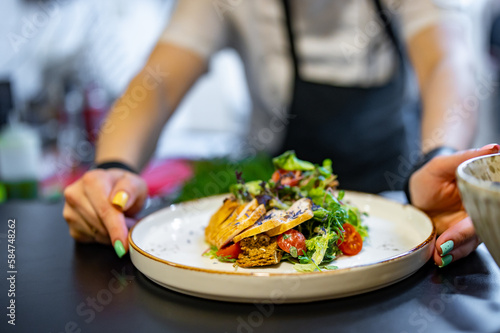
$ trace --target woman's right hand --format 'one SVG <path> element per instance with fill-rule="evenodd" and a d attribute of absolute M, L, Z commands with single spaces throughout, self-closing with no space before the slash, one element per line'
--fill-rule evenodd
<path fill-rule="evenodd" d="M 96 242 L 113 245 L 120 258 L 128 251 L 128 229 L 125 222 L 126 216 L 133 216 L 140 211 L 147 197 L 147 187 L 145 181 L 139 176 L 131 172 L 115 168 L 105 170 L 97 169 L 88 171 L 78 180 L 66 188 L 64 192 L 65 201 L 63 215 L 68 224 L 70 235 L 78 242 Z"/>

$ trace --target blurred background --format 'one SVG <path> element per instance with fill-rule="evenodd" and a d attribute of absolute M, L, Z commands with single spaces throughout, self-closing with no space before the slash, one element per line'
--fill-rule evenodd
<path fill-rule="evenodd" d="M 143 65 L 169 19 L 175 0 L 109 0 L 105 1 L 89 0 L 1 0 L 0 9 L 0 122 L 0 202 L 13 198 L 40 198 L 46 200 L 59 200 L 65 186 L 81 175 L 92 164 L 97 130 L 113 102 L 122 93 L 133 76 Z M 144 173 L 152 194 L 165 194 L 192 176 L 193 168 L 185 161 L 223 157 L 231 154 L 231 142 L 243 139 L 251 107 L 241 62 L 233 50 L 223 50 L 212 58 L 209 72 L 196 84 L 162 134 L 153 160 Z M 481 112 L 479 130 L 475 146 L 500 141 L 500 93 L 499 76 L 500 54 L 500 0 L 435 0 L 438 4 L 450 10 L 465 13 L 471 26 L 470 40 L 476 59 L 478 84 L 486 93 L 479 99 Z"/>

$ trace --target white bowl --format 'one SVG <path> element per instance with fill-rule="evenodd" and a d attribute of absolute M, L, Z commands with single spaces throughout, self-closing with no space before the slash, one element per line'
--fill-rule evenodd
<path fill-rule="evenodd" d="M 456 173 L 459 188 L 464 206 L 472 220 L 477 233 L 481 240 L 483 241 L 500 268 L 500 154 L 494 154 L 471 159 L 462 163 L 458 168 Z"/>

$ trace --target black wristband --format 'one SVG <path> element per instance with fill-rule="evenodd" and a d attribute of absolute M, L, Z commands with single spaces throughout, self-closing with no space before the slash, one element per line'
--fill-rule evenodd
<path fill-rule="evenodd" d="M 404 191 L 408 201 L 408 203 L 412 203 L 410 194 L 409 189 L 409 181 L 412 174 L 418 170 L 427 163 L 435 157 L 443 155 L 450 155 L 458 151 L 450 147 L 442 146 L 437 148 L 436 148 L 421 156 L 418 162 L 414 164 L 409 173 L 404 185 Z"/>
<path fill-rule="evenodd" d="M 125 170 L 137 174 L 139 173 L 134 169 L 128 165 L 122 162 L 118 161 L 110 161 L 106 162 L 100 163 L 96 165 L 91 169 L 106 169 L 117 168 Z"/>

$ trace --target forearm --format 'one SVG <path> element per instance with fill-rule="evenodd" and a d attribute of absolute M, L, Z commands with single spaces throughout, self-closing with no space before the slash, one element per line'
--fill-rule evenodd
<path fill-rule="evenodd" d="M 474 138 L 477 120 L 479 101 L 475 93 L 475 83 L 474 72 L 468 57 L 462 54 L 458 57 L 443 57 L 430 74 L 425 85 L 421 91 L 423 111 L 422 118 L 422 149 L 424 153 L 441 146 L 451 147 L 460 150 L 470 148 Z"/>
<path fill-rule="evenodd" d="M 97 145 L 96 158 L 97 163 L 113 160 L 118 160 L 126 163 L 139 170 L 145 165 L 154 151 L 159 136 L 163 127 L 186 93 L 198 77 L 202 74 L 206 67 L 205 61 L 196 54 L 188 50 L 169 44 L 158 44 L 148 61 L 146 65 L 132 81 L 122 96 L 114 105 L 101 129 Z"/>
<path fill-rule="evenodd" d="M 475 131 L 479 100 L 475 94 L 475 82 L 473 64 L 470 53 L 464 40 L 464 32 L 459 26 L 448 23 L 429 27 L 413 37 L 409 44 L 409 53 L 417 75 L 422 99 L 422 149 L 424 153 L 440 146 L 448 146 L 457 149 L 464 149 L 470 147 Z"/>
<path fill-rule="evenodd" d="M 162 81 L 156 82 L 152 80 L 157 86 L 147 90 L 144 83 L 149 81 L 150 76 L 147 74 L 147 66 L 132 81 L 123 95 L 116 101 L 100 131 L 96 153 L 96 163 L 113 160 L 119 160 L 132 166 L 137 170 L 143 167 L 152 153 L 158 136 L 163 126 L 172 112 L 171 106 L 166 107 L 166 93 L 162 86 Z"/>

